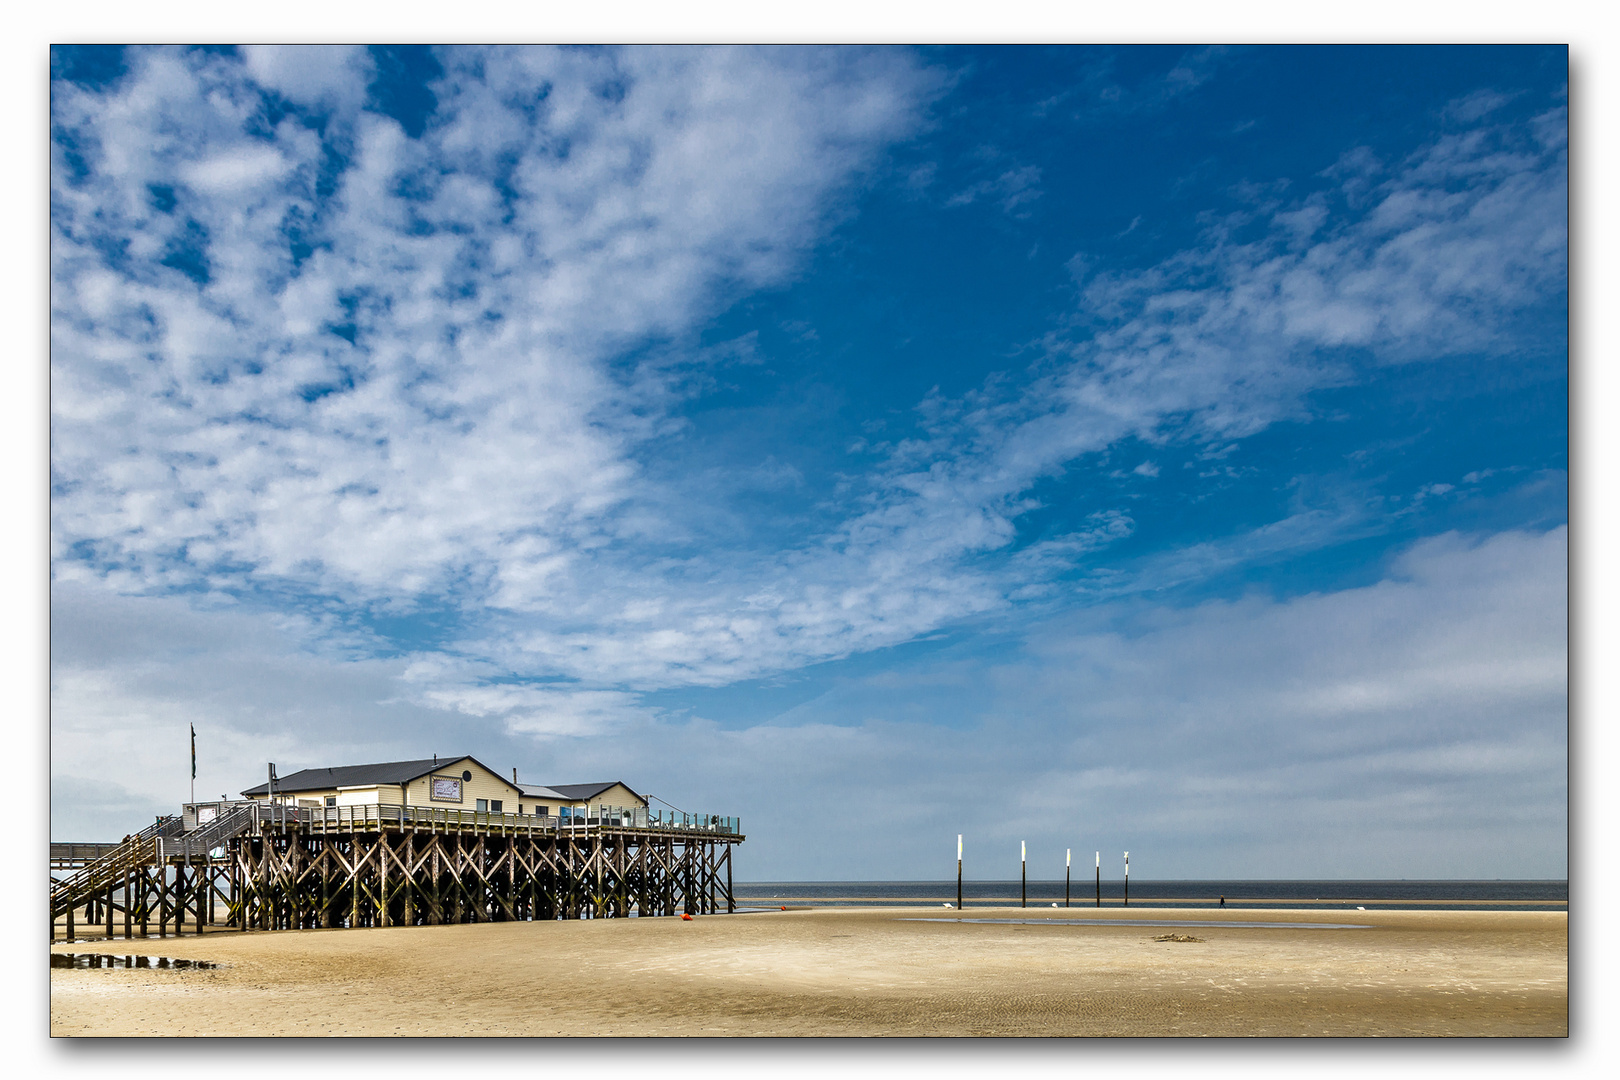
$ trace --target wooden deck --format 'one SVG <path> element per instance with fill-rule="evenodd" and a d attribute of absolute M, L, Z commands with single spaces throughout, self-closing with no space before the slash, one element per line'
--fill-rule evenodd
<path fill-rule="evenodd" d="M 71 939 L 81 927 L 111 936 L 147 936 L 154 921 L 159 936 L 221 925 L 240 930 L 416 925 L 456 922 L 661 916 L 735 911 L 730 850 L 745 839 L 735 817 L 650 812 L 641 808 L 603 808 L 593 815 L 564 818 L 397 805 L 303 806 L 239 801 L 185 805 L 183 814 L 163 820 L 121 845 L 78 844 L 60 854 L 75 872 L 52 882 L 52 937 L 63 927 Z"/>

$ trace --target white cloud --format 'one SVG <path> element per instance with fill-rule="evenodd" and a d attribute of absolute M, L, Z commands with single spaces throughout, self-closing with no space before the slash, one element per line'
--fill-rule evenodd
<path fill-rule="evenodd" d="M 59 839 L 103 839 L 141 826 L 151 813 L 171 813 L 190 791 L 189 727 L 197 727 L 199 752 L 197 791 L 203 797 L 234 794 L 263 776 L 266 761 L 276 761 L 284 770 L 333 763 L 328 755 L 353 762 L 418 756 L 424 742 L 452 733 L 469 718 L 431 711 L 403 700 L 399 663 L 355 658 L 317 643 L 322 628 L 297 619 L 252 614 L 225 607 L 208 610 L 180 598 L 117 596 L 96 585 L 57 584 L 52 596 L 52 833 Z M 118 784 L 131 821 L 110 820 L 77 793 L 104 782 Z"/>
<path fill-rule="evenodd" d="M 1476 122 L 1513 100 L 1518 94 L 1506 94 L 1488 89 L 1480 89 L 1449 103 L 1442 111 L 1446 117 L 1465 124 Z"/>
<path fill-rule="evenodd" d="M 349 637 L 306 619 L 245 611 L 227 603 L 207 607 L 175 597 L 117 595 L 96 584 L 57 584 L 52 596 L 52 832 L 57 839 L 105 839 L 143 826 L 156 813 L 171 813 L 190 793 L 189 729 L 198 730 L 198 797 L 230 796 L 263 778 L 268 761 L 283 773 L 315 766 L 474 752 L 504 771 L 507 763 L 518 764 L 527 778 L 560 783 L 598 779 L 567 771 L 571 763 L 555 751 L 559 740 L 615 740 L 659 717 L 631 694 L 558 686 L 486 685 L 443 656 L 375 658 L 375 642 Z"/>
<path fill-rule="evenodd" d="M 105 95 L 63 86 L 52 100 L 57 127 L 70 133 L 53 162 L 53 544 L 59 582 L 105 578 L 117 590 L 264 589 L 400 610 L 435 600 L 459 608 L 460 630 L 394 691 L 427 714 L 477 718 L 498 730 L 551 736 L 648 722 L 632 691 L 730 682 L 898 643 L 1034 597 L 1133 529 L 1122 509 L 1014 554 L 1034 485 L 1125 439 L 1223 444 L 1308 412 L 1310 392 L 1355 378 L 1357 362 L 1406 362 L 1499 347 L 1500 317 L 1563 287 L 1564 147 L 1555 137 L 1493 126 L 1446 134 L 1394 167 L 1351 153 L 1317 196 L 1249 206 L 1249 240 L 1219 221 L 1199 245 L 1136 274 L 1090 272 L 1078 286 L 1079 311 L 1046 339 L 1031 371 L 953 401 L 935 395 L 918 406 L 919 428 L 839 497 L 831 529 L 789 546 L 714 551 L 683 542 L 697 513 L 648 480 L 641 452 L 673 429 L 685 373 L 661 355 L 629 367 L 626 349 L 673 340 L 675 357 L 697 355 L 692 330 L 738 290 L 785 282 L 837 209 L 838 195 L 889 143 L 913 131 L 932 82 L 904 53 L 806 50 L 448 50 L 435 121 L 415 140 L 391 119 L 359 110 L 362 56 L 250 53 L 246 62 L 159 49 L 135 51 L 130 75 Z M 1354 508 L 1326 507 L 1148 562 L 1138 587 L 1167 587 L 1241 560 L 1326 542 L 1359 521 Z M 256 86 L 287 87 L 306 77 L 307 96 L 331 107 L 325 140 L 293 115 L 264 132 Z M 996 198 L 1034 191 L 1035 176 L 1000 166 Z M 569 680 L 554 689 L 501 682 L 511 675 Z M 793 471 L 766 463 L 756 480 L 793 484 Z"/>
<path fill-rule="evenodd" d="M 583 688 L 577 686 L 485 681 L 502 673 L 486 664 L 456 664 L 440 654 L 415 657 L 400 676 L 407 689 L 403 699 L 449 714 L 499 720 L 507 734 L 540 737 L 567 736 L 605 736 L 623 732 L 631 724 L 656 718 L 655 712 L 640 705 L 638 696 L 624 691 Z"/>
<path fill-rule="evenodd" d="M 352 108 L 363 100 L 371 65 L 365 50 L 357 46 L 248 45 L 237 47 L 245 66 L 256 83 L 304 105 L 335 104 Z"/>
<path fill-rule="evenodd" d="M 1070 265 L 1082 282 L 1080 313 L 1043 343 L 1049 361 L 1028 381 L 1000 380 L 958 401 L 932 397 L 920 406 L 924 437 L 899 442 L 870 486 L 870 509 L 850 519 L 823 549 L 804 558 L 825 581 L 853 562 L 879 582 L 878 567 L 905 567 L 882 591 L 891 607 L 945 620 L 996 609 L 1011 596 L 1039 595 L 1038 579 L 999 576 L 976 560 L 1014 545 L 1017 518 L 1036 505 L 1027 495 L 1032 486 L 1125 439 L 1203 441 L 1216 458 L 1280 419 L 1308 419 L 1311 392 L 1355 381 L 1359 365 L 1443 360 L 1472 350 L 1505 350 L 1517 344 L 1508 322 L 1523 306 L 1551 297 L 1565 285 L 1564 148 L 1539 122 L 1526 129 L 1494 127 L 1442 135 L 1391 170 L 1351 153 L 1355 176 L 1377 180 L 1258 209 L 1259 239 L 1238 243 L 1229 220 L 1213 226 L 1202 245 L 1135 273 L 1092 273 L 1083 257 Z M 1241 538 L 1208 542 L 1160 557 L 1140 578 L 1167 588 L 1237 559 L 1320 544 L 1365 524 L 1365 510 L 1350 506 L 1311 507 Z M 838 635 L 852 647 L 893 640 L 914 623 L 873 618 Z M 1045 558 L 1013 562 L 1017 570 L 1051 572 L 1061 565 Z M 800 635 L 804 656 L 817 656 L 817 641 Z"/>
<path fill-rule="evenodd" d="M 187 184 L 204 194 L 214 196 L 231 196 L 281 179 L 291 167 L 291 163 L 272 147 L 250 145 L 235 148 L 194 163 L 187 163 L 178 170 L 179 177 Z"/>
<path fill-rule="evenodd" d="M 998 661 L 953 653 L 891 669 L 880 681 L 854 678 L 781 719 L 800 726 L 845 725 L 817 761 L 834 763 L 830 776 L 815 781 L 784 757 L 802 798 L 838 805 L 860 801 L 874 819 L 904 821 L 883 838 L 818 817 L 815 827 L 895 877 L 945 877 L 946 853 L 926 855 L 938 838 L 967 831 L 979 876 L 1016 876 L 1017 840 L 1027 838 L 1049 868 L 1065 846 L 1141 850 L 1144 877 L 1477 876 L 1561 876 L 1566 814 L 1565 529 L 1479 538 L 1442 536 L 1412 546 L 1376 585 L 1279 601 L 1258 596 L 1170 611 L 1124 602 L 1029 625 L 1022 654 Z M 743 810 L 791 846 L 806 806 Z M 830 877 L 858 877 L 860 869 L 828 866 Z M 745 744 L 741 734 L 713 739 Z"/>
<path fill-rule="evenodd" d="M 261 778 L 267 759 L 283 768 L 466 751 L 539 783 L 623 778 L 690 811 L 740 814 L 751 839 L 740 854 L 741 879 L 945 877 L 955 832 L 968 834 L 971 876 L 1016 876 L 1017 840 L 1030 840 L 1035 876 L 1050 876 L 1065 847 L 1133 850 L 1142 877 L 1560 875 L 1565 824 L 1567 531 L 1436 537 L 1410 547 L 1374 585 L 1278 600 L 1258 595 L 1173 610 L 1125 600 L 1020 626 L 1015 647 L 922 654 L 867 676 L 850 668 L 806 702 L 740 726 L 658 712 L 632 696 L 564 686 L 483 686 L 425 660 L 355 660 L 325 649 L 313 628 L 231 610 L 201 611 L 176 599 L 120 597 L 82 586 L 58 586 L 55 607 L 53 826 L 59 838 L 102 839 L 173 807 L 187 791 L 187 724 L 197 723 L 203 760 L 198 793 L 233 791 Z"/>
<path fill-rule="evenodd" d="M 731 289 L 781 281 L 816 234 L 830 197 L 887 140 L 908 132 L 926 87 L 907 57 L 896 53 L 643 49 L 620 53 L 513 49 L 449 51 L 436 121 L 418 142 L 375 113 L 335 117 L 325 140 L 290 116 L 266 136 L 250 76 L 284 89 L 318 67 L 311 91 L 355 77 L 353 62 L 319 50 L 250 53 L 247 63 L 168 50 L 136 50 L 130 75 L 106 95 L 62 85 L 52 103 L 65 139 L 54 162 L 53 523 L 59 576 L 111 571 L 130 587 L 162 587 L 246 573 L 369 598 L 457 588 L 518 605 L 535 603 L 558 568 L 613 537 L 612 512 L 635 493 L 634 447 L 659 429 L 672 392 L 656 369 L 626 381 L 607 367 L 617 350 L 650 338 L 683 335 Z M 331 154 L 347 155 L 347 169 L 327 178 Z M 69 148 L 90 168 L 76 179 Z M 144 258 L 109 257 L 126 246 Z"/>
<path fill-rule="evenodd" d="M 1042 174 L 1038 166 L 1026 165 L 1009 169 L 992 178 L 975 182 L 949 198 L 944 205 L 950 207 L 969 205 L 983 197 L 996 202 L 1005 213 L 1017 215 L 1020 207 L 1037 199 L 1043 194 L 1039 186 Z"/>

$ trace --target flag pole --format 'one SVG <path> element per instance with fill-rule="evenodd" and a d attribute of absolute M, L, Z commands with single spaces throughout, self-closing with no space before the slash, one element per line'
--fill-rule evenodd
<path fill-rule="evenodd" d="M 958 902 L 957 907 L 960 912 L 962 908 L 962 867 L 963 839 L 962 834 L 958 834 L 958 856 L 957 860 L 958 866 L 958 898 Z"/>

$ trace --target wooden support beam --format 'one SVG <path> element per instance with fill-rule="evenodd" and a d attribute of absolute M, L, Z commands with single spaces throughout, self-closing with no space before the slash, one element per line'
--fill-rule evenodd
<path fill-rule="evenodd" d="M 270 833 L 266 833 L 260 839 L 257 845 L 258 857 L 255 876 L 256 898 L 258 909 L 258 920 L 261 930 L 273 930 L 269 900 L 270 894 L 270 853 L 272 842 Z"/>
<path fill-rule="evenodd" d="M 388 846 L 386 836 L 380 828 L 375 848 L 377 853 L 377 878 L 379 895 L 377 925 L 384 927 L 390 926 L 388 906 Z"/>
<path fill-rule="evenodd" d="M 411 869 L 414 864 L 416 830 L 413 823 L 411 831 L 404 836 L 404 846 L 405 853 L 404 862 L 405 868 L 404 919 L 406 925 L 416 925 L 416 894 L 415 879 Z"/>
<path fill-rule="evenodd" d="M 125 937 L 147 936 L 155 919 L 159 935 L 185 934 L 188 915 L 195 932 L 218 923 L 217 905 L 224 903 L 227 924 L 242 930 L 354 926 L 384 926 L 568 918 L 613 918 L 735 911 L 733 838 L 691 832 L 588 828 L 549 831 L 478 815 L 418 826 L 415 822 L 382 823 L 355 815 L 304 824 L 278 820 L 227 842 L 224 860 L 207 855 L 173 864 L 134 861 L 82 888 L 69 903 L 54 904 L 52 936 L 64 914 L 68 934 L 76 936 L 83 921 L 113 937 L 118 910 L 123 912 Z"/>
<path fill-rule="evenodd" d="M 351 850 L 352 862 L 352 869 L 350 879 L 351 902 L 349 928 L 358 928 L 361 924 L 360 918 L 361 878 L 359 870 L 362 859 L 361 853 L 358 849 L 358 838 L 354 841 L 355 847 Z"/>
<path fill-rule="evenodd" d="M 332 866 L 335 859 L 332 847 L 333 842 L 330 836 L 322 836 L 322 850 L 319 862 L 319 869 L 321 900 L 319 923 L 322 928 L 330 928 L 332 924 Z M 323 820 L 323 833 L 326 828 Z"/>
<path fill-rule="evenodd" d="M 288 882 L 288 915 L 290 928 L 303 928 L 303 916 L 302 890 L 297 887 L 300 879 L 299 864 L 302 853 L 301 830 L 300 824 L 295 822 L 292 826 L 287 845 L 285 872 Z"/>
<path fill-rule="evenodd" d="M 444 921 L 444 914 L 442 893 L 443 859 L 441 834 L 434 832 L 431 837 L 433 847 L 431 859 L 431 924 L 440 926 Z"/>

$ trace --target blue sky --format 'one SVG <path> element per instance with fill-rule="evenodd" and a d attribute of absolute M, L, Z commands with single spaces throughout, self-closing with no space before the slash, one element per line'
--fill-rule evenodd
<path fill-rule="evenodd" d="M 1016 877 L 1018 841 L 1030 841 L 1032 875 L 1060 877 L 1063 849 L 1131 852 L 1140 877 L 1536 877 L 1567 872 L 1567 57 L 1564 48 L 1154 48 L 52 51 L 52 835 L 113 836 L 186 796 L 186 726 L 200 733 L 199 794 L 239 791 L 264 770 L 465 752 L 541 783 L 621 778 L 687 809 L 740 814 L 750 835 L 737 864 L 744 879 L 945 877 L 963 832 L 979 877 Z"/>

